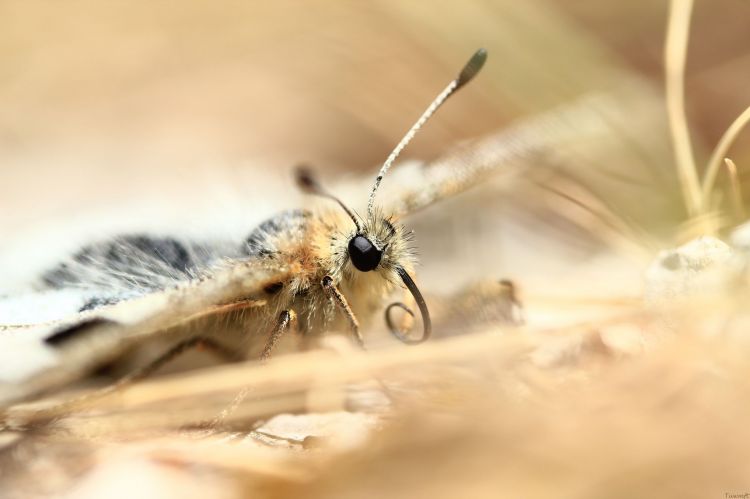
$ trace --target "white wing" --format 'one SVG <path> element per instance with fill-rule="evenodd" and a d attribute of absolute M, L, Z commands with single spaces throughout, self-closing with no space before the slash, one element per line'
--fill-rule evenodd
<path fill-rule="evenodd" d="M 264 299 L 263 287 L 268 284 L 288 279 L 288 270 L 267 268 L 261 264 L 239 263 L 216 273 L 213 277 L 166 291 L 153 293 L 93 311 L 77 314 L 57 323 L 20 327 L 7 325 L 0 330 L 0 405 L 6 405 L 46 390 L 68 383 L 115 356 L 125 348 L 140 340 L 185 322 L 218 305 L 232 302 L 239 298 L 260 301 Z M 64 337 L 63 343 L 49 340 Z"/>

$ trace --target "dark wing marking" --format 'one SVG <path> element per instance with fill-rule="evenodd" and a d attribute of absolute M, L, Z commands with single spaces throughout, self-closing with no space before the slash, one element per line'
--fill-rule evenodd
<path fill-rule="evenodd" d="M 124 235 L 105 241 L 86 246 L 73 255 L 70 259 L 42 275 L 41 281 L 44 287 L 56 289 L 68 287 L 93 287 L 118 291 L 123 288 L 144 291 L 160 289 L 166 285 L 190 279 L 200 265 L 206 265 L 207 254 L 202 254 L 200 246 L 182 242 L 170 237 L 156 237 L 144 235 Z"/>
<path fill-rule="evenodd" d="M 303 210 L 290 210 L 279 214 L 265 221 L 252 231 L 242 244 L 227 242 L 204 242 L 180 241 L 174 238 L 143 235 L 125 235 L 83 247 L 70 258 L 42 275 L 40 280 L 42 288 L 51 289 L 77 288 L 83 290 L 88 296 L 79 311 L 83 312 L 184 284 L 209 273 L 219 264 L 231 260 L 274 256 L 279 250 L 279 244 L 291 238 L 298 240 L 302 235 L 310 213 Z"/>
<path fill-rule="evenodd" d="M 66 325 L 61 327 L 54 331 L 48 336 L 44 340 L 45 343 L 52 346 L 57 347 L 61 346 L 66 343 L 96 329 L 96 327 L 113 322 L 107 319 L 97 317 L 86 319 L 72 325 Z"/>
<path fill-rule="evenodd" d="M 95 309 L 100 307 L 114 304 L 119 302 L 123 298 L 116 296 L 95 296 L 90 298 L 80 307 L 79 312 L 84 312 Z"/>

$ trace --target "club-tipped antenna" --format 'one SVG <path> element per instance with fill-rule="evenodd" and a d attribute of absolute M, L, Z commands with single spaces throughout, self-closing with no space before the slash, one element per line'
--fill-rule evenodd
<path fill-rule="evenodd" d="M 342 201 L 327 191 L 321 186 L 312 172 L 307 166 L 298 166 L 295 170 L 295 178 L 298 186 L 303 192 L 328 198 L 338 203 L 345 212 L 347 213 L 354 223 L 357 229 L 357 233 L 361 233 L 362 229 L 359 219 L 354 212 L 347 207 Z"/>
<path fill-rule="evenodd" d="M 368 217 L 372 217 L 375 196 L 378 189 L 383 178 L 393 163 L 419 130 L 426 122 L 441 106 L 450 96 L 463 86 L 473 79 L 483 66 L 487 57 L 487 52 L 484 48 L 480 48 L 473 55 L 464 67 L 457 78 L 451 81 L 449 85 L 436 97 L 416 122 L 409 130 L 388 157 L 381 168 L 377 176 L 369 197 L 368 206 Z"/>

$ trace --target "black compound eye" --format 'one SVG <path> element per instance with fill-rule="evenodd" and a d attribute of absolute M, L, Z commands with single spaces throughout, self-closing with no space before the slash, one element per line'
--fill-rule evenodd
<path fill-rule="evenodd" d="M 348 248 L 348 252 L 353 265 L 359 270 L 365 272 L 373 270 L 377 267 L 381 260 L 382 256 L 382 251 L 377 249 L 372 242 L 362 235 L 357 235 L 349 241 Z"/>

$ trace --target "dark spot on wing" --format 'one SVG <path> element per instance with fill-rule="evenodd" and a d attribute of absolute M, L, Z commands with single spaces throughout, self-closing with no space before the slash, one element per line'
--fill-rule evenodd
<path fill-rule="evenodd" d="M 49 336 L 44 339 L 45 343 L 55 347 L 59 347 L 67 343 L 71 340 L 78 338 L 90 332 L 98 327 L 109 324 L 115 324 L 115 322 L 107 319 L 99 318 L 92 318 L 77 323 L 73 325 L 67 325 L 55 331 Z"/>
<path fill-rule="evenodd" d="M 123 299 L 123 297 L 111 296 L 102 296 L 100 297 L 94 297 L 86 301 L 83 306 L 79 310 L 79 312 L 89 311 L 103 306 L 110 305 L 117 303 Z"/>
<path fill-rule="evenodd" d="M 54 288 L 62 288 L 65 284 L 76 280 L 76 276 L 71 270 L 67 263 L 61 263 L 56 267 L 49 271 L 45 272 L 42 276 L 42 281 L 46 286 Z"/>
<path fill-rule="evenodd" d="M 273 295 L 278 293 L 283 287 L 283 283 L 281 282 L 275 282 L 264 286 L 263 291 L 268 294 Z"/>

